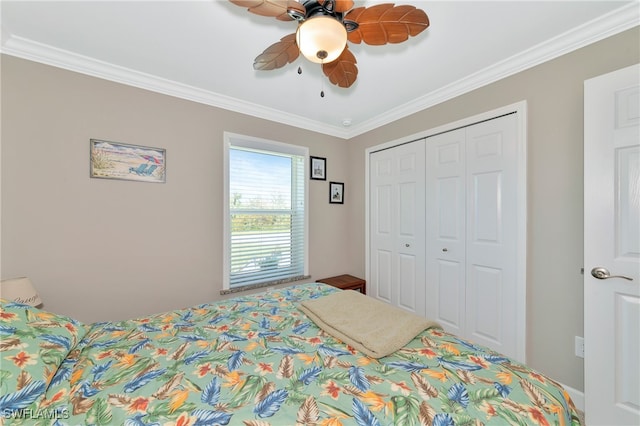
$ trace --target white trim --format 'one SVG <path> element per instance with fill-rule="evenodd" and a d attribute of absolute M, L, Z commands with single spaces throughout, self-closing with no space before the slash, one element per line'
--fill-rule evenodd
<path fill-rule="evenodd" d="M 517 312 L 517 327 L 520 331 L 517 335 L 517 349 L 518 357 L 524 364 L 526 360 L 526 340 L 527 322 L 526 318 L 527 282 L 527 248 L 528 210 L 527 201 L 528 195 L 527 162 L 528 141 L 527 137 L 528 107 L 526 100 L 513 105 L 517 114 L 517 130 L 518 135 L 517 152 L 517 189 L 516 193 L 517 225 L 517 286 L 516 290 L 518 303 Z"/>
<path fill-rule="evenodd" d="M 517 113 L 517 167 L 518 171 L 517 184 L 517 258 L 517 325 L 516 360 L 526 364 L 526 302 L 527 250 L 527 101 L 522 101 L 463 119 L 368 148 L 365 151 L 365 280 L 370 282 L 370 246 L 369 231 L 370 227 L 369 192 L 370 156 L 373 152 L 425 138 L 438 134 L 511 113 Z"/>
<path fill-rule="evenodd" d="M 584 392 L 575 389 L 569 386 L 560 383 L 561 386 L 566 390 L 577 409 L 578 409 L 584 412 L 584 406 L 585 408 L 584 399 Z"/>
<path fill-rule="evenodd" d="M 115 82 L 195 102 L 257 117 L 346 139 L 348 135 L 346 129 L 335 127 L 297 115 L 278 110 L 199 88 L 113 64 L 75 53 L 11 34 L 4 42 L 0 51 L 1 53 L 45 64 Z"/>
<path fill-rule="evenodd" d="M 598 41 L 639 25 L 638 12 L 640 3 L 633 2 L 556 37 L 531 48 L 441 88 L 423 95 L 408 103 L 389 110 L 378 116 L 352 127 L 350 137 L 353 137 L 433 106 L 523 71 Z"/>
<path fill-rule="evenodd" d="M 362 123 L 356 123 L 348 129 L 245 101 L 115 65 L 10 34 L 3 28 L 3 40 L 0 53 L 18 57 L 116 82 L 252 116 L 345 139 L 349 139 L 384 125 L 504 78 L 639 25 L 638 16 L 639 2 L 632 2 L 624 6 L 556 37 L 446 86 L 425 94 L 405 104 L 387 111 Z"/>

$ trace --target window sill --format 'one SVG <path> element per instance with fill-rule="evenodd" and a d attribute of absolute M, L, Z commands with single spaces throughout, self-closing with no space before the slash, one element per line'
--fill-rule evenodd
<path fill-rule="evenodd" d="M 224 289 L 220 291 L 220 295 L 224 295 L 236 293 L 244 291 L 252 290 L 260 288 L 269 287 L 281 284 L 289 283 L 299 281 L 308 280 L 312 277 L 309 275 L 304 275 L 278 280 L 260 283 L 252 284 L 236 287 L 229 289 Z"/>

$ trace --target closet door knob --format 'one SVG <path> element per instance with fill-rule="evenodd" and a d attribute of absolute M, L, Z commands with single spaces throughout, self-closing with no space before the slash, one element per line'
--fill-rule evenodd
<path fill-rule="evenodd" d="M 447 248 L 443 248 L 442 250 L 443 252 L 447 252 L 449 250 Z"/>

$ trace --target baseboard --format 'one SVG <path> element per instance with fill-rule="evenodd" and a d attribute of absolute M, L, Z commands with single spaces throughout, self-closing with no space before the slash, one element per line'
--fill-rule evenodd
<path fill-rule="evenodd" d="M 577 409 L 584 411 L 584 392 L 580 391 L 577 390 L 571 387 L 566 385 L 562 385 L 569 395 L 574 403 Z"/>

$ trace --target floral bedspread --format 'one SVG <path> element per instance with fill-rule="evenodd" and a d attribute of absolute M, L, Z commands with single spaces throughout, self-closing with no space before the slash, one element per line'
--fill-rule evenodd
<path fill-rule="evenodd" d="M 0 379 L 0 423 L 38 425 L 216 425 L 448 425 L 579 425 L 578 417 L 567 393 L 551 379 L 501 355 L 462 340 L 439 329 L 427 329 L 396 354 L 377 360 L 364 356 L 319 329 L 296 306 L 300 300 L 322 296 L 338 290 L 317 282 L 127 321 L 97 323 L 86 326 L 78 322 L 21 305 L 4 304 L 0 313 Z M 47 361 L 41 373 L 36 368 L 41 361 Z"/>

